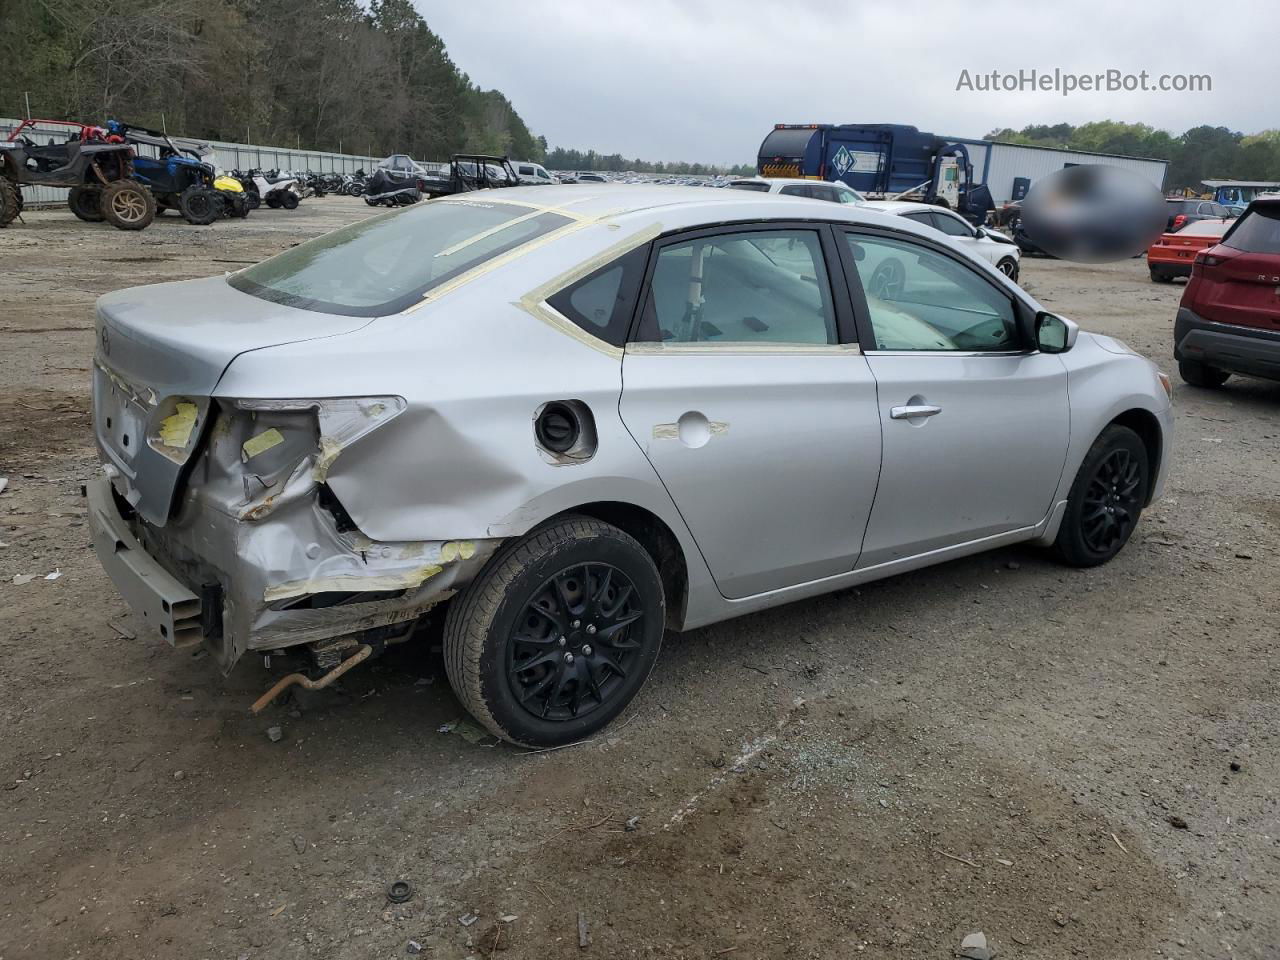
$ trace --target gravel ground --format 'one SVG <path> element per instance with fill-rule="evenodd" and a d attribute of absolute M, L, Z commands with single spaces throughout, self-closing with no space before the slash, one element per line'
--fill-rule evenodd
<path fill-rule="evenodd" d="M 1280 384 L 1234 377 L 1222 392 L 1175 386 L 1178 438 L 1169 488 L 1117 560 L 1100 570 L 1067 570 L 1032 548 L 1006 549 L 670 638 L 648 687 L 624 718 L 588 745 L 531 755 L 493 742 L 465 721 L 430 650 L 406 649 L 351 674 L 339 690 L 251 718 L 246 706 L 268 684 L 259 659 L 247 659 L 224 681 L 209 662 L 142 634 L 90 551 L 78 484 L 95 471 L 87 395 L 94 298 L 111 289 L 232 269 L 369 212 L 355 199 L 332 198 L 197 229 L 170 217 L 138 235 L 80 223 L 64 211 L 36 212 L 0 235 L 0 475 L 9 479 L 0 510 L 0 957 L 261 958 L 403 957 L 414 940 L 428 957 L 946 958 L 979 929 L 1003 958 L 1280 957 L 1280 829 L 1276 646 L 1280 604 L 1272 573 L 1280 550 Z M 1097 267 L 1028 259 L 1022 280 L 1048 306 L 1124 340 L 1170 369 L 1172 320 L 1181 288 L 1151 285 L 1141 260 Z M 384 888 L 398 878 L 414 885 L 410 902 L 390 905 Z"/>

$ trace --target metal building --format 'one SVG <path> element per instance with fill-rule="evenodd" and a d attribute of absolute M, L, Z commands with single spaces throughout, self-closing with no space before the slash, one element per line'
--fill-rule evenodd
<path fill-rule="evenodd" d="M 945 137 L 948 142 L 963 143 L 968 151 L 973 170 L 973 181 L 987 185 L 997 205 L 1022 197 L 1031 184 L 1046 175 L 1069 166 L 1088 164 L 1105 164 L 1136 171 L 1163 192 L 1168 160 L 1130 157 L 956 137 Z"/>

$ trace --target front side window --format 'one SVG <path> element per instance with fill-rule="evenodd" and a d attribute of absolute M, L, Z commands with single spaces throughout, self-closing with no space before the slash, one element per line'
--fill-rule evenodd
<path fill-rule="evenodd" d="M 1011 300 L 967 266 L 922 245 L 894 239 L 846 233 L 847 240 L 864 293 L 876 349 L 896 351 L 1007 351 L 1021 349 Z"/>
<path fill-rule="evenodd" d="M 489 260 L 573 222 L 569 218 L 549 212 L 530 216 L 529 208 L 506 203 L 448 200 L 406 208 L 394 213 L 369 218 L 311 240 L 230 276 L 228 282 L 236 289 L 262 299 L 304 309 L 350 316 L 372 317 L 397 313 L 418 301 L 429 290 Z"/>
<path fill-rule="evenodd" d="M 750 344 L 832 344 L 837 342 L 835 319 L 819 234 L 805 229 L 730 233 L 674 243 L 659 249 L 638 339 L 648 342 Z"/>
<path fill-rule="evenodd" d="M 943 233 L 955 237 L 972 238 L 972 232 L 967 225 L 955 217 L 945 213 L 935 212 L 932 215 L 935 226 Z"/>

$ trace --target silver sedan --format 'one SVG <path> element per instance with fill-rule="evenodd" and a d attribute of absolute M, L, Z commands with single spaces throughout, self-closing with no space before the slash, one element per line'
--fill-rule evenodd
<path fill-rule="evenodd" d="M 1122 548 L 1167 475 L 1172 424 L 1168 378 L 1117 340 L 1080 331 L 935 231 L 860 207 L 745 192 L 645 186 L 580 186 L 491 190 L 431 202 L 350 225 L 231 275 L 114 292 L 98 301 L 93 417 L 104 473 L 88 490 L 97 555 L 134 611 L 174 646 L 204 644 L 226 671 L 247 651 L 299 653 L 306 662 L 265 693 L 259 708 L 291 683 L 320 687 L 395 643 L 436 631 L 456 695 L 494 735 L 540 747 L 582 739 L 618 716 L 646 680 L 665 635 L 1017 542 L 1040 543 L 1074 566 L 1104 563 Z"/>

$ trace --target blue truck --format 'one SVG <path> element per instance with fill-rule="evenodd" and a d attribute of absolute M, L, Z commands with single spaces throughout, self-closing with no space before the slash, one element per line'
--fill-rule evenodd
<path fill-rule="evenodd" d="M 763 141 L 758 152 L 757 170 L 764 177 L 786 177 L 840 181 L 870 198 L 914 198 L 948 207 L 976 222 L 981 222 L 993 205 L 987 187 L 973 182 L 972 166 L 966 146 L 906 125 L 888 124 L 777 124 Z"/>

